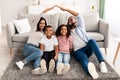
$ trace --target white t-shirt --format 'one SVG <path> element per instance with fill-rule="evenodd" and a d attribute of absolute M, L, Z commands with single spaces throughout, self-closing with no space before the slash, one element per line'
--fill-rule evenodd
<path fill-rule="evenodd" d="M 56 37 L 52 35 L 51 39 L 49 39 L 45 36 L 47 35 L 43 36 L 41 40 L 39 41 L 41 45 L 42 43 L 44 46 L 44 51 L 50 51 L 54 50 L 54 46 L 58 45 L 58 42 Z"/>
<path fill-rule="evenodd" d="M 44 33 L 43 33 L 39 31 L 40 32 L 32 32 L 29 36 L 27 43 L 33 44 L 34 45 L 38 47 L 39 46 L 39 42 L 42 37 L 43 37 Z"/>

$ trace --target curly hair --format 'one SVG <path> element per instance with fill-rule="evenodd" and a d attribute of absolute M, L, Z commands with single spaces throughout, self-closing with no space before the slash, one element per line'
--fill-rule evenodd
<path fill-rule="evenodd" d="M 56 31 L 56 35 L 57 37 L 62 35 L 61 32 L 62 27 L 65 26 L 67 29 L 67 35 L 66 33 L 67 38 L 71 35 L 70 30 L 70 29 L 67 25 L 63 24 L 59 26 Z"/>

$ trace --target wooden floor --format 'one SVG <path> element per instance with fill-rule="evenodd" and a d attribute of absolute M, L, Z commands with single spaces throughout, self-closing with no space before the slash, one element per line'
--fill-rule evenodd
<path fill-rule="evenodd" d="M 14 49 L 12 54 L 10 57 L 9 50 L 9 49 L 7 45 L 7 40 L 6 36 L 5 27 L 3 29 L 2 38 L 0 35 L 0 78 L 4 72 L 4 71 L 12 58 L 13 58 L 13 57 L 15 53 L 16 55 L 19 50 L 18 49 Z M 110 34 L 110 44 L 108 49 L 107 50 L 107 55 L 105 55 L 104 49 L 101 48 L 101 50 L 103 53 L 103 55 L 106 60 L 119 75 L 120 75 L 120 50 L 118 55 L 117 58 L 115 65 L 112 64 L 113 60 L 117 47 L 118 43 L 114 41 L 116 40 L 113 39 L 118 38 L 112 34 Z"/>

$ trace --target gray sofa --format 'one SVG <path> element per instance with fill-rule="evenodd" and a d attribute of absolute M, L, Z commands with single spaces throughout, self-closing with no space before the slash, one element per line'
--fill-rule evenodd
<path fill-rule="evenodd" d="M 37 15 L 33 14 L 18 14 L 18 19 L 26 18 L 27 17 L 32 28 L 32 30 L 31 31 L 27 33 L 19 34 L 17 32 L 14 24 L 12 23 L 14 22 L 8 22 L 7 25 L 6 29 L 8 30 L 6 30 L 7 36 L 7 40 L 8 46 L 10 49 L 10 54 L 12 53 L 12 49 L 15 48 L 23 48 L 24 44 L 27 42 L 29 34 L 33 31 L 35 31 L 35 28 L 40 17 L 43 16 L 47 21 L 48 25 L 52 25 L 54 30 L 55 31 L 60 24 L 66 24 L 67 22 L 67 20 L 70 15 L 71 14 L 65 13 L 57 13 L 55 14 L 48 14 L 44 15 L 38 14 L 39 15 L 35 14 Z M 107 50 L 106 49 L 108 48 L 109 40 L 109 24 L 102 19 L 100 19 L 98 14 L 96 13 L 92 13 L 88 14 L 82 14 L 85 22 L 86 31 L 88 35 L 91 39 L 95 39 L 100 47 L 105 49 L 105 53 L 107 53 Z"/>

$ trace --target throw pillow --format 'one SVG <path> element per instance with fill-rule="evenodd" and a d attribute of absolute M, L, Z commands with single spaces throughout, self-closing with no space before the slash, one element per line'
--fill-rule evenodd
<path fill-rule="evenodd" d="M 31 28 L 29 22 L 27 18 L 23 18 L 25 19 L 17 20 L 13 20 L 13 24 L 14 23 L 19 34 L 25 33 L 26 32 L 30 32 Z"/>

